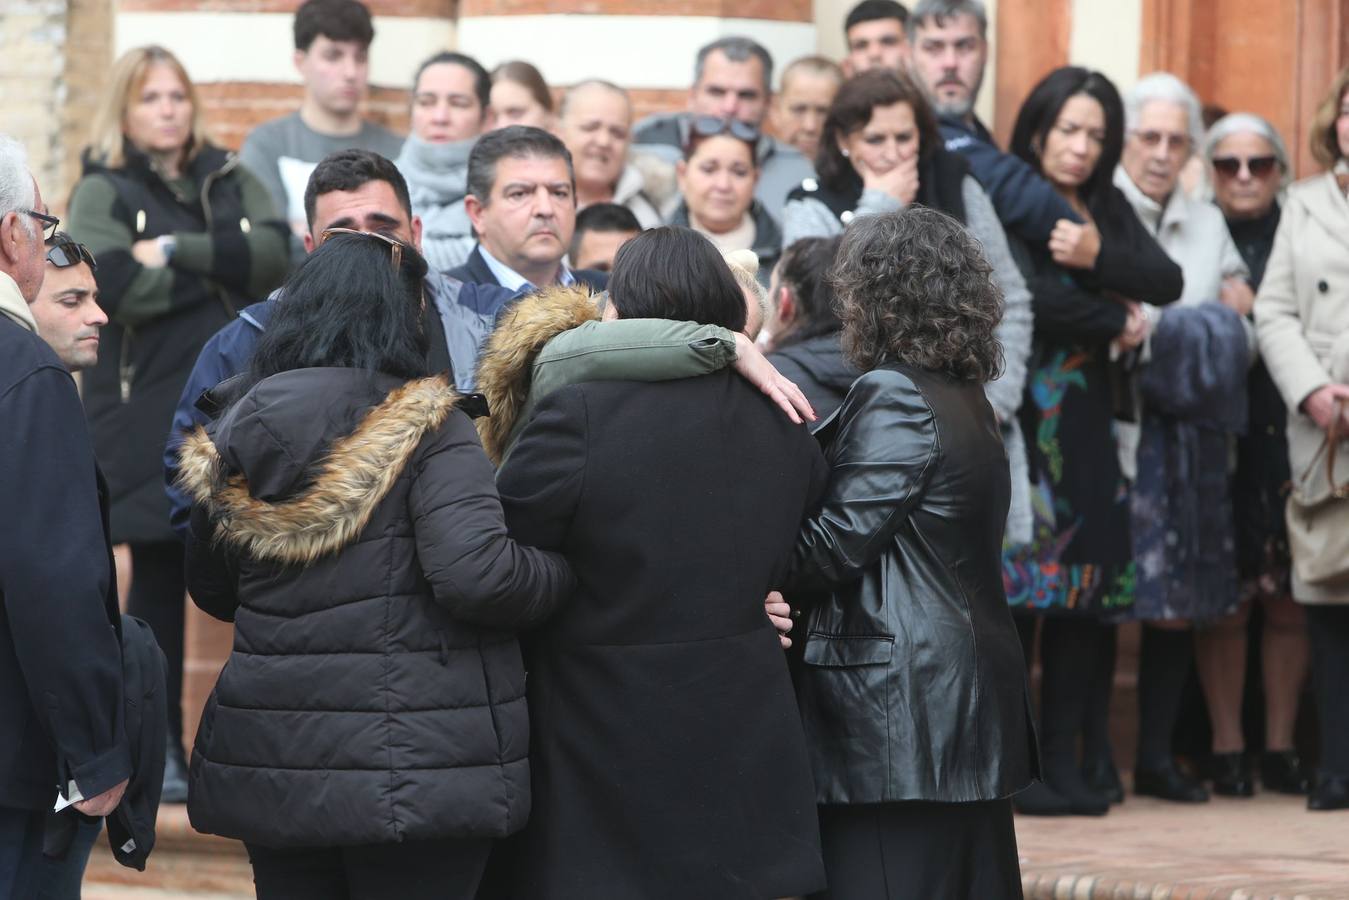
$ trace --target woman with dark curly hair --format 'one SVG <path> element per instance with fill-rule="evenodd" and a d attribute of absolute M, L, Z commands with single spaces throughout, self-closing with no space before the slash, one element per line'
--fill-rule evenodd
<path fill-rule="evenodd" d="M 952 217 L 915 206 L 902 212 L 857 219 L 843 235 L 832 278 L 840 308 L 845 353 L 862 374 L 838 411 L 819 431 L 832 472 L 824 501 L 797 538 L 789 586 L 829 592 L 809 609 L 798 697 L 813 763 L 826 870 L 833 900 L 892 898 L 1005 898 L 1022 896 L 1010 799 L 1038 773 L 1021 648 L 1003 589 L 1000 556 L 1010 489 L 1007 457 L 984 385 L 1000 373 L 1002 348 L 993 334 L 1002 314 L 1003 299 L 979 244 Z"/>

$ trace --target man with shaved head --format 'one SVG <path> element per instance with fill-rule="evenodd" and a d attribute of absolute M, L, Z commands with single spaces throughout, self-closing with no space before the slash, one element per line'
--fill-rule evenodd
<path fill-rule="evenodd" d="M 630 209 L 644 229 L 662 224 L 661 204 L 668 203 L 675 193 L 674 169 L 667 163 L 649 156 L 638 164 L 629 159 L 633 107 L 625 90 L 611 83 L 600 80 L 588 80 L 575 85 L 564 94 L 559 110 L 558 133 L 572 156 L 575 170 L 578 210 L 597 203 L 614 203 Z"/>

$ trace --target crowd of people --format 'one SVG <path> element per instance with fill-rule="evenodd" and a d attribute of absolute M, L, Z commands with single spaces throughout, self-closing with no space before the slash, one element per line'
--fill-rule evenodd
<path fill-rule="evenodd" d="M 195 828 L 245 842 L 260 898 L 1021 897 L 1013 814 L 1103 816 L 1126 795 L 1108 729 L 1120 625 L 1142 622 L 1133 792 L 1184 804 L 1269 791 L 1305 796 L 1309 810 L 1349 810 L 1349 251 L 1349 69 L 1331 84 L 1307 139 L 1324 172 L 1292 185 L 1288 140 L 1260 115 L 1209 108 L 1175 75 L 1150 73 L 1122 93 L 1103 73 L 1071 65 L 1047 73 L 1022 102 L 1005 151 L 974 113 L 987 67 L 989 21 L 979 0 L 861 0 L 845 20 L 846 58 L 801 57 L 782 70 L 752 37 L 723 37 L 698 50 L 686 109 L 636 120 L 628 91 L 597 78 L 555 92 L 525 60 L 488 70 L 466 52 L 439 52 L 414 69 L 406 138 L 361 117 L 373 20 L 360 0 L 306 0 L 294 17 L 295 61 L 306 87 L 299 111 L 254 128 L 237 155 L 211 143 L 189 64 L 159 45 L 129 50 L 114 64 L 60 228 L 14 140 L 0 135 L 0 462 L 0 898 L 74 899 L 104 817 L 119 862 L 144 867 L 158 802 L 185 803 Z M 185 756 L 182 694 L 185 596 L 234 628 L 234 647 Z M 1258 661 L 1262 727 L 1243 721 L 1250 658 Z M 1299 742 L 1296 725 L 1309 674 L 1318 738 Z M 113 546 L 129 547 L 130 588 L 119 616 Z M 1182 732 L 1205 707 L 1210 727 L 1197 751 Z M 1204 703 L 1186 707 L 1192 670 Z"/>

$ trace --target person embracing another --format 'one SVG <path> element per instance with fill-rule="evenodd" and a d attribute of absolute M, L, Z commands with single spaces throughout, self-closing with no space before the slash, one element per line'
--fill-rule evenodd
<path fill-rule="evenodd" d="M 834 900 L 1020 898 L 1022 893 L 1010 797 L 1037 777 L 1038 765 L 1021 648 L 1003 588 L 1000 554 L 1011 489 L 1007 457 L 984 387 L 1000 370 L 1002 350 L 994 335 L 1003 301 L 980 246 L 958 222 L 943 213 L 916 206 L 900 212 L 857 218 L 844 234 L 831 274 L 843 324 L 843 350 L 862 374 L 835 415 L 818 430 L 832 474 L 819 511 L 807 520 L 797 541 L 787 585 L 793 590 L 828 590 L 827 597 L 808 608 L 798 694 L 813 766 L 829 895 Z"/>

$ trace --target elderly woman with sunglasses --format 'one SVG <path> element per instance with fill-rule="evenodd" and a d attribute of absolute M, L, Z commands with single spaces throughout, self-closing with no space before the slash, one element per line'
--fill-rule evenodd
<path fill-rule="evenodd" d="M 1265 715 L 1264 751 L 1259 762 L 1260 779 L 1266 789 L 1295 794 L 1307 793 L 1309 779 L 1293 749 L 1293 731 L 1300 693 L 1306 677 L 1309 654 L 1304 612 L 1291 596 L 1289 548 L 1284 513 L 1286 486 L 1291 477 L 1286 436 L 1287 409 L 1263 361 L 1257 361 L 1248 377 L 1249 430 L 1237 442 L 1237 468 L 1232 483 L 1241 607 L 1196 632 L 1196 659 L 1213 729 L 1214 790 L 1223 795 L 1249 796 L 1255 791 L 1251 759 L 1246 752 L 1241 713 L 1246 671 L 1248 622 L 1253 602 L 1261 606 L 1261 661 Z M 1214 201 L 1222 212 L 1239 253 L 1249 269 L 1251 287 L 1258 292 L 1281 216 L 1279 194 L 1289 181 L 1290 163 L 1283 139 L 1267 120 L 1249 113 L 1235 113 L 1216 121 L 1205 137 L 1202 156 L 1212 171 Z"/>
<path fill-rule="evenodd" d="M 1157 73 L 1140 80 L 1125 96 L 1126 138 L 1114 181 L 1144 225 L 1184 274 L 1181 300 L 1163 310 L 1145 305 L 1149 334 L 1137 359 L 1142 398 L 1137 423 L 1119 424 L 1121 470 L 1134 481 L 1131 502 L 1136 580 L 1135 604 L 1128 615 L 1144 622 L 1139 668 L 1139 735 L 1135 792 L 1178 802 L 1204 802 L 1209 796 L 1202 784 L 1177 768 L 1170 748 L 1195 644 L 1191 624 L 1216 620 L 1231 614 L 1239 606 L 1229 472 L 1232 438 L 1244 430 L 1247 412 L 1244 392 L 1254 333 L 1248 319 L 1254 297 L 1247 268 L 1217 208 L 1188 196 L 1178 185 L 1179 173 L 1202 139 L 1201 107 L 1192 90 L 1172 74 Z"/>
<path fill-rule="evenodd" d="M 723 253 L 750 249 L 759 257 L 761 282 L 765 285 L 782 247 L 782 234 L 773 217 L 754 196 L 760 172 L 756 151 L 761 137 L 757 129 L 740 121 L 707 116 L 693 117 L 683 157 L 676 165 L 677 184 L 683 199 L 669 217 L 668 224 L 689 227 L 709 238 Z"/>
<path fill-rule="evenodd" d="M 106 474 L 112 499 L 111 526 L 114 543 L 130 545 L 132 564 L 128 611 L 149 622 L 168 659 L 170 743 L 163 798 L 171 803 L 186 801 L 180 703 L 184 633 L 184 593 L 181 544 L 172 530 L 159 460 L 174 407 L 203 344 L 244 306 L 267 295 L 286 275 L 288 230 L 262 184 L 240 165 L 236 157 L 206 140 L 200 101 L 182 64 L 167 50 L 152 45 L 127 51 L 112 68 L 84 160 L 84 174 L 73 190 L 68 214 L 70 233 L 97 254 L 100 300 L 112 321 L 104 328 L 98 364 L 84 374 L 84 402 L 97 454 Z"/>
<path fill-rule="evenodd" d="M 980 242 L 1004 298 L 1004 310 L 995 335 L 1004 348 L 1003 372 L 985 386 L 1007 445 L 1013 492 L 1005 538 L 1013 544 L 1025 544 L 1033 537 L 1030 491 L 1024 442 L 1016 414 L 1021 402 L 1032 337 L 1031 299 L 1022 274 L 1017 267 L 992 202 L 971 173 L 963 157 L 945 150 L 931 109 L 921 90 L 906 76 L 885 70 L 874 70 L 851 78 L 840 87 L 827 114 L 816 162 L 817 177 L 805 181 L 791 193 L 783 215 L 784 248 L 805 237 L 830 237 L 841 233 L 856 216 L 891 212 L 916 204 L 941 211 L 963 223 Z"/>

